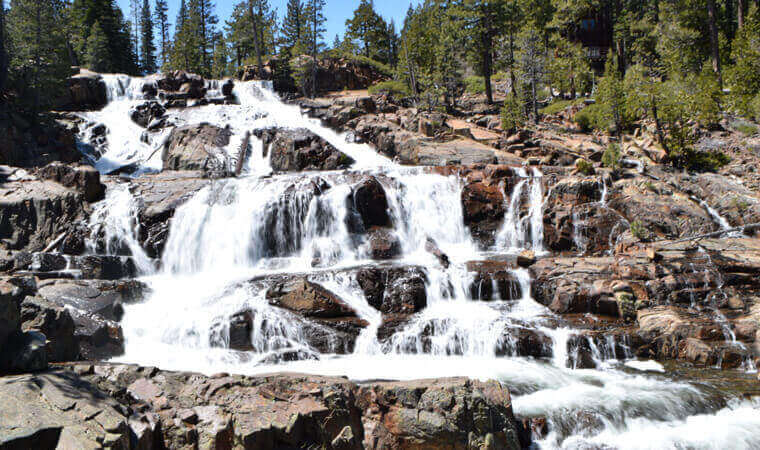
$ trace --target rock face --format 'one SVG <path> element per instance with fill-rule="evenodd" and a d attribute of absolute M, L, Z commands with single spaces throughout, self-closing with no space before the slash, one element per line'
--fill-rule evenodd
<path fill-rule="evenodd" d="M 0 244 L 7 249 L 37 251 L 44 249 L 51 241 L 67 230 L 78 220 L 85 216 L 81 194 L 51 181 L 26 181 L 4 183 L 0 188 Z"/>
<path fill-rule="evenodd" d="M 284 172 L 311 170 L 328 170 L 345 169 L 354 163 L 353 159 L 339 151 L 325 140 L 308 130 L 302 128 L 296 129 L 271 128 L 255 131 L 254 134 L 262 140 L 265 154 L 271 151 L 271 163 L 273 170 Z"/>
<path fill-rule="evenodd" d="M 357 214 L 361 220 L 364 229 L 368 229 L 374 226 L 384 227 L 390 225 L 390 219 L 388 211 L 388 202 L 384 188 L 375 177 L 369 177 L 361 182 L 352 189 L 352 193 L 350 198 L 351 206 L 351 210 Z"/>
<path fill-rule="evenodd" d="M 425 283 L 426 278 L 421 268 L 417 267 L 367 267 L 359 270 L 356 274 L 356 278 L 365 295 L 368 303 L 376 309 L 384 313 L 398 313 L 411 314 L 422 310 L 427 304 L 427 297 Z"/>
<path fill-rule="evenodd" d="M 356 312 L 337 296 L 320 285 L 304 279 L 295 279 L 276 284 L 267 291 L 266 296 L 271 305 L 285 308 L 295 312 L 305 317 L 320 318 L 328 318 L 351 317 L 355 316 Z"/>
<path fill-rule="evenodd" d="M 473 236 L 486 246 L 493 243 L 496 232 L 502 223 L 506 209 L 505 204 L 503 187 L 497 184 L 489 184 L 481 182 L 473 182 L 465 185 L 462 191 L 461 200 L 463 208 L 464 222 L 470 229 Z"/>
<path fill-rule="evenodd" d="M 90 166 L 74 166 L 57 163 L 52 163 L 38 170 L 38 174 L 40 178 L 54 181 L 66 187 L 75 189 L 82 194 L 87 202 L 96 202 L 102 200 L 105 195 L 105 186 L 100 181 L 100 175 L 98 171 Z"/>
<path fill-rule="evenodd" d="M 388 78 L 371 65 L 360 61 L 343 58 L 323 58 L 318 61 L 317 72 L 317 88 L 318 92 L 363 89 Z M 295 81 L 288 77 L 281 76 L 283 65 L 288 62 L 274 58 L 263 64 L 263 73 L 259 74 L 256 66 L 251 65 L 241 68 L 238 73 L 238 77 L 241 81 L 245 81 L 261 79 L 274 81 L 274 88 L 279 92 L 295 92 L 297 89 Z M 311 59 L 305 55 L 298 57 L 297 64 L 304 64 Z"/>
<path fill-rule="evenodd" d="M 63 105 L 71 110 L 80 111 L 95 109 L 99 109 L 106 105 L 108 101 L 106 86 L 100 75 L 82 68 L 79 73 L 73 76 L 68 79 L 68 90 L 69 98 L 64 100 Z"/>
<path fill-rule="evenodd" d="M 355 384 L 343 378 L 290 374 L 276 374 L 259 377 L 227 376 L 206 377 L 198 374 L 176 373 L 123 365 L 78 365 L 34 375 L 25 375 L 0 379 L 0 401 L 7 406 L 0 411 L 0 445 L 4 448 L 93 448 L 97 446 L 147 449 L 195 447 L 268 449 L 307 446 L 331 449 L 436 448 L 492 448 L 517 449 L 530 444 L 519 440 L 523 429 L 513 415 L 509 392 L 496 381 L 479 382 L 461 378 L 451 378 L 407 382 Z"/>
<path fill-rule="evenodd" d="M 149 101 L 137 106 L 130 111 L 130 119 L 137 124 L 146 129 L 153 121 L 162 118 L 166 112 L 165 108 L 155 101 Z"/>
<path fill-rule="evenodd" d="M 216 172 L 224 174 L 229 172 L 231 167 L 228 155 L 223 148 L 229 144 L 231 133 L 227 130 L 205 123 L 194 125 L 189 125 L 173 129 L 165 144 L 162 156 L 164 170 L 199 170 L 208 173 Z"/>

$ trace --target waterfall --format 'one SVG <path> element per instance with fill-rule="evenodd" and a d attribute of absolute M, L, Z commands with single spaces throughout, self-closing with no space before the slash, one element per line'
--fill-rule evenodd
<path fill-rule="evenodd" d="M 283 370 L 367 379 L 406 379 L 449 376 L 500 379 L 511 391 L 514 412 L 522 417 L 546 417 L 550 432 L 535 445 L 541 448 L 634 448 L 642 442 L 651 447 L 717 447 L 733 438 L 739 447 L 759 446 L 760 403 L 717 394 L 701 385 L 671 380 L 657 362 L 635 359 L 624 336 L 596 337 L 534 300 L 530 270 L 513 267 L 514 254 L 528 250 L 544 255 L 545 177 L 538 168 L 514 168 L 515 180 L 510 192 L 504 191 L 504 218 L 492 248 L 482 252 L 464 224 L 462 197 L 464 182 L 458 175 L 443 176 L 424 169 L 398 166 L 369 147 L 302 115 L 298 106 L 283 104 L 267 82 L 236 82 L 233 92 L 239 104 L 212 104 L 168 111 L 166 120 L 177 126 L 202 122 L 229 127 L 233 135 L 226 149 L 234 158 L 247 132 L 272 126 L 309 129 L 355 160 L 351 170 L 273 175 L 269 157 L 263 155 L 261 140 L 251 137 L 250 153 L 240 177 L 213 181 L 175 210 L 158 266 L 140 248 L 136 201 L 126 183 L 110 183 L 106 199 L 95 205 L 90 223 L 89 252 L 133 256 L 150 291 L 144 302 L 126 305 L 122 326 L 126 343 L 125 354 L 116 360 L 176 370 L 257 374 Z M 139 167 L 132 175 L 161 170 L 159 151 L 169 131 L 155 132 L 140 140 L 144 130 L 127 119 L 130 108 L 144 101 L 141 80 L 119 75 L 106 75 L 109 104 L 101 111 L 80 114 L 89 123 L 79 139 L 91 141 L 93 127 L 101 123 L 108 129 L 92 160 L 103 173 L 133 162 Z M 425 307 L 398 322 L 391 336 L 379 337 L 390 316 L 370 305 L 357 276 L 359 270 L 403 270 L 413 274 L 424 287 Z M 356 213 L 350 197 L 359 183 L 371 175 L 382 185 L 388 202 L 389 230 L 399 240 L 400 254 L 390 261 L 373 261 L 368 254 L 368 237 L 351 227 Z M 356 314 L 335 330 L 331 318 L 305 317 L 269 303 L 268 291 L 274 284 L 295 278 L 305 279 L 331 292 Z M 445 266 L 425 246 L 432 239 L 449 260 Z M 480 263 L 495 268 L 493 278 L 478 279 Z M 601 180 L 601 205 L 607 201 L 607 184 Z M 208 87 L 216 93 L 220 83 L 211 81 Z M 246 348 L 234 345 L 243 337 Z M 345 337 L 353 333 L 351 346 Z"/>

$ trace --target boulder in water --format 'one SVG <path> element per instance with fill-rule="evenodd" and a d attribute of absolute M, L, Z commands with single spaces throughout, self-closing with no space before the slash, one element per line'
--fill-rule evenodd
<path fill-rule="evenodd" d="M 464 186 L 461 196 L 465 225 L 469 227 L 473 235 L 485 246 L 490 246 L 493 242 L 496 233 L 503 221 L 505 211 L 504 189 L 497 183 L 471 182 Z"/>
<path fill-rule="evenodd" d="M 427 306 L 426 278 L 421 268 L 412 266 L 410 267 L 366 267 L 359 270 L 356 274 L 357 281 L 362 289 L 369 304 L 376 309 L 384 313 L 398 313 L 411 314 L 422 310 Z"/>
<path fill-rule="evenodd" d="M 281 172 L 289 172 L 309 170 L 334 170 L 348 168 L 354 163 L 353 159 L 338 150 L 328 142 L 312 132 L 304 128 L 291 129 L 279 128 L 269 128 L 254 131 L 254 135 L 263 140 L 263 149 L 265 154 L 271 151 L 271 163 L 273 170 Z"/>
<path fill-rule="evenodd" d="M 209 173 L 229 173 L 230 167 L 229 156 L 224 149 L 229 143 L 231 135 L 230 130 L 221 128 L 207 123 L 188 125 L 173 129 L 164 146 L 162 157 L 164 170 L 199 170 Z"/>
<path fill-rule="evenodd" d="M 374 227 L 368 234 L 368 239 L 370 258 L 377 260 L 386 260 L 394 258 L 401 254 L 401 243 L 395 232 L 391 229 L 380 227 Z"/>
<path fill-rule="evenodd" d="M 144 128 L 148 127 L 151 124 L 165 115 L 166 109 L 157 102 L 153 101 L 149 101 L 136 106 L 129 113 L 132 121 Z M 158 125 L 153 125 L 155 129 Z"/>
<path fill-rule="evenodd" d="M 99 109 L 106 105 L 108 101 L 106 85 L 101 75 L 82 68 L 79 73 L 73 76 L 68 79 L 68 90 L 69 96 L 65 106 L 69 109 L 78 111 L 82 111 L 94 109 Z"/>
<path fill-rule="evenodd" d="M 266 297 L 271 305 L 285 308 L 295 312 L 305 317 L 322 318 L 355 317 L 357 313 L 340 298 L 320 285 L 309 281 L 304 278 L 299 278 L 276 283 L 267 290 Z"/>
<path fill-rule="evenodd" d="M 384 188 L 375 177 L 368 177 L 357 184 L 352 190 L 350 201 L 351 209 L 356 212 L 361 220 L 364 229 L 367 230 L 375 226 L 382 227 L 386 227 L 390 225 L 390 217 L 388 211 L 389 207 L 388 202 Z"/>
<path fill-rule="evenodd" d="M 223 83 L 221 87 L 221 91 L 224 96 L 228 98 L 233 97 L 234 83 L 233 79 L 228 79 Z"/>
<path fill-rule="evenodd" d="M 27 331 L 36 331 L 42 333 L 46 336 L 46 343 L 47 361 L 52 362 L 76 361 L 79 356 L 79 344 L 75 334 L 75 323 L 69 312 L 61 306 L 53 304 L 42 298 L 29 296 L 22 302 L 22 330 Z"/>

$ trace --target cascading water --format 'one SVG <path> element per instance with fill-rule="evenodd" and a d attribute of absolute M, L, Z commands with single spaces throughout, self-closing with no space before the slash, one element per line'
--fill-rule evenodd
<path fill-rule="evenodd" d="M 550 433 L 536 444 L 542 448 L 703 448 L 736 441 L 738 447 L 760 446 L 760 405 L 669 379 L 655 362 L 634 360 L 616 341 L 589 342 L 597 369 L 570 369 L 570 340 L 580 332 L 531 298 L 531 277 L 526 269 L 506 268 L 504 276 L 517 286 L 518 294 L 504 299 L 494 280 L 487 302 L 473 298 L 471 263 L 526 250 L 543 253 L 544 176 L 536 169 L 514 168 L 518 179 L 505 201 L 506 216 L 493 249 L 480 251 L 464 224 L 461 200 L 462 180 L 414 168 L 398 167 L 366 146 L 348 142 L 345 137 L 301 115 L 297 107 L 284 104 L 261 83 L 238 83 L 234 91 L 241 105 L 208 105 L 173 113 L 170 119 L 179 124 L 203 121 L 230 126 L 236 136 L 227 148 L 237 149 L 245 131 L 272 126 L 308 128 L 357 161 L 352 171 L 274 175 L 255 138 L 242 178 L 214 181 L 176 210 L 158 271 L 136 242 L 134 206 L 128 189 L 112 188 L 91 219 L 108 252 L 124 246 L 138 262 L 151 293 L 143 303 L 128 305 L 122 322 L 127 350 L 119 360 L 171 369 L 254 374 L 282 370 L 349 376 L 356 379 L 407 379 L 458 375 L 502 380 L 511 390 L 515 413 L 524 417 L 542 416 L 548 420 Z M 393 261 L 394 267 L 418 268 L 425 283 L 426 307 L 412 316 L 387 340 L 377 339 L 384 316 L 369 304 L 352 271 L 358 267 L 380 267 L 368 257 L 366 240 L 350 230 L 350 194 L 357 183 L 369 174 L 376 177 L 385 189 L 393 231 L 400 241 L 401 256 Z M 269 304 L 265 295 L 272 281 L 296 273 L 332 291 L 349 306 L 365 324 L 349 354 L 344 342 L 328 339 L 326 352 L 313 347 L 309 337 L 326 329 Z M 150 155 L 161 145 L 160 137 L 129 151 L 133 139 L 115 133 L 117 107 L 123 115 L 140 90 L 138 81 L 115 76 L 109 80 L 110 104 L 90 119 L 106 124 L 108 149 L 97 163 L 102 170 L 140 160 L 143 170 L 158 169 Z M 250 317 L 250 348 L 246 351 L 231 350 L 231 321 L 241 313 Z M 543 337 L 546 357 L 523 357 L 518 345 L 522 333 Z M 451 259 L 447 269 L 425 247 L 430 239 Z M 279 356 L 289 351 L 289 363 Z"/>

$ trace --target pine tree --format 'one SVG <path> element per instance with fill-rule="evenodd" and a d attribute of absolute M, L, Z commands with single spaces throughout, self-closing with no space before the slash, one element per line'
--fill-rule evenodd
<path fill-rule="evenodd" d="M 10 73 L 14 78 L 15 89 L 19 92 L 21 99 L 29 105 L 35 114 L 51 103 L 62 91 L 68 68 L 66 51 L 60 25 L 56 21 L 54 0 L 12 0 L 7 18 L 7 33 L 11 42 L 12 53 L 10 65 L 13 69 Z"/>
<path fill-rule="evenodd" d="M 365 57 L 375 59 L 383 62 L 387 62 L 387 26 L 383 18 L 377 14 L 371 0 L 361 0 L 352 17 L 346 21 L 346 36 L 350 39 L 362 42 L 362 52 Z"/>
<path fill-rule="evenodd" d="M 87 53 L 85 59 L 87 66 L 92 70 L 99 72 L 108 72 L 112 70 L 112 56 L 111 56 L 107 37 L 101 26 L 99 21 L 95 21 L 91 29 L 87 42 Z"/>
<path fill-rule="evenodd" d="M 214 47 L 212 75 L 214 79 L 221 79 L 229 75 L 228 65 L 229 61 L 229 49 L 222 33 L 217 33 L 217 34 L 214 40 L 215 44 Z"/>
<path fill-rule="evenodd" d="M 199 23 L 198 35 L 201 57 L 201 64 L 203 68 L 202 74 L 210 74 L 212 65 L 210 55 L 214 49 L 214 37 L 216 33 L 215 27 L 218 22 L 218 17 L 214 14 L 215 4 L 210 0 L 191 0 L 191 4 L 196 4 Z"/>
<path fill-rule="evenodd" d="M 130 0 L 130 17 L 129 21 L 130 25 L 130 32 L 133 45 L 136 52 L 139 48 L 140 26 L 139 28 L 140 18 L 140 5 L 139 0 Z M 139 54 L 138 59 L 139 62 Z"/>
<path fill-rule="evenodd" d="M 324 26 L 326 19 L 323 13 L 325 4 L 325 0 L 308 0 L 308 10 L 307 8 L 309 19 L 308 23 L 309 27 L 308 32 L 311 45 L 310 51 L 312 71 L 311 76 L 312 89 L 311 90 L 312 98 L 317 92 L 317 60 L 318 54 L 324 46 L 322 42 L 323 37 L 326 30 Z"/>
<path fill-rule="evenodd" d="M 199 41 L 199 37 L 201 33 L 201 18 L 199 5 L 195 0 L 191 0 L 187 3 L 183 0 L 180 5 L 177 20 L 178 26 L 175 28 L 174 41 L 170 55 L 169 68 L 177 70 L 184 70 L 205 75 L 206 73 L 203 66 L 202 45 Z"/>
<path fill-rule="evenodd" d="M 463 29 L 467 38 L 468 47 L 471 58 L 476 65 L 480 67 L 481 74 L 484 78 L 485 90 L 487 103 L 493 103 L 493 97 L 491 85 L 491 77 L 494 65 L 494 52 L 495 42 L 504 31 L 504 25 L 509 12 L 507 8 L 508 4 L 505 0 L 463 0 L 460 10 L 463 21 Z"/>
<path fill-rule="evenodd" d="M 286 13 L 282 25 L 282 36 L 283 46 L 289 51 L 294 47 L 302 40 L 305 30 L 305 6 L 301 0 L 288 0 L 286 8 Z"/>
<path fill-rule="evenodd" d="M 141 63 L 143 72 L 148 74 L 156 71 L 155 46 L 153 41 L 154 39 L 153 31 L 154 25 L 152 20 L 152 16 L 150 8 L 149 0 L 143 0 L 140 23 L 141 35 L 141 52 L 142 59 Z"/>
<path fill-rule="evenodd" d="M 545 54 L 543 50 L 542 39 L 539 31 L 536 27 L 528 26 L 521 34 L 518 39 L 519 43 L 520 51 L 519 65 L 523 80 L 527 86 L 526 92 L 532 115 L 534 122 L 538 122 L 538 90 L 545 76 Z"/>
<path fill-rule="evenodd" d="M 161 65 L 167 65 L 168 61 L 170 41 L 168 15 L 168 5 L 166 0 L 156 0 L 154 15 L 155 24 L 158 29 L 161 55 Z"/>

